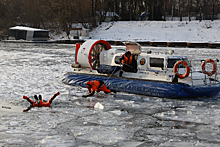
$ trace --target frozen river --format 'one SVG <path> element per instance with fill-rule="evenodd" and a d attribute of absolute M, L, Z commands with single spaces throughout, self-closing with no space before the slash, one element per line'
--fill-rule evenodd
<path fill-rule="evenodd" d="M 72 71 L 71 64 L 74 63 L 74 45 L 56 44 L 26 44 L 4 43 L 0 42 L 0 72 L 1 76 L 0 85 L 0 93 L 1 97 L 0 108 L 0 146 L 9 147 L 30 147 L 34 146 L 41 147 L 76 147 L 135 147 L 158 146 L 164 147 L 171 146 L 185 146 L 189 147 L 198 146 L 205 146 L 207 147 L 220 146 L 220 95 L 210 98 L 200 98 L 192 100 L 188 99 L 164 99 L 123 93 L 111 94 L 106 95 L 102 93 L 97 94 L 93 97 L 87 98 L 83 98 L 80 96 L 86 93 L 88 89 L 66 85 L 61 82 L 62 76 L 67 72 Z M 219 58 L 220 53 L 220 49 L 180 48 L 172 48 L 177 54 L 182 54 L 186 55 L 191 59 L 202 59 L 211 58 L 215 59 Z M 27 101 L 23 99 L 23 95 L 31 96 L 41 94 L 44 99 L 47 100 L 58 91 L 61 93 L 53 102 L 50 108 L 34 108 L 27 112 L 22 112 L 30 106 Z M 152 50 L 159 51 L 169 51 L 171 48 L 151 47 L 143 47 L 144 51 Z M 105 109 L 98 109 L 93 107 L 99 102 Z M 195 67 L 199 68 L 200 64 Z"/>

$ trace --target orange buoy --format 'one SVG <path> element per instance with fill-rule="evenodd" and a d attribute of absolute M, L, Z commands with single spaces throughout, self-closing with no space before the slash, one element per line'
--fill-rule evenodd
<path fill-rule="evenodd" d="M 214 60 L 210 59 L 206 59 L 205 62 L 202 63 L 202 71 L 203 73 L 209 75 L 207 76 L 211 76 L 216 73 L 216 64 Z M 211 72 L 207 72 L 205 69 L 206 62 L 207 63 L 211 63 L 213 66 L 213 70 Z"/>
<path fill-rule="evenodd" d="M 177 74 L 179 78 L 182 79 L 183 79 L 189 76 L 190 71 L 190 67 L 186 61 L 180 60 L 176 62 L 173 68 L 174 73 L 176 76 Z M 185 74 L 179 74 L 178 71 L 178 66 L 180 65 L 184 65 L 186 67 L 186 71 Z"/>

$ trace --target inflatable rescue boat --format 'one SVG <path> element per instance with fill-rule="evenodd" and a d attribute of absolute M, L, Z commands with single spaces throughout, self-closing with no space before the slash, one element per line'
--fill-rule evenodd
<path fill-rule="evenodd" d="M 76 44 L 75 59 L 75 64 L 71 65 L 74 69 L 73 71 L 65 74 L 62 80 L 63 83 L 76 86 L 86 87 L 86 82 L 93 80 L 101 80 L 111 89 L 121 92 L 166 98 L 184 98 L 207 97 L 217 95 L 220 91 L 220 84 L 217 78 L 217 60 L 211 59 L 201 60 L 201 71 L 195 71 L 186 57 L 181 55 L 174 55 L 173 50 L 166 54 L 146 52 L 142 52 L 141 47 L 138 43 L 132 42 L 125 42 L 124 46 L 116 47 L 117 46 L 112 47 L 107 41 L 101 40 L 89 40 L 81 44 Z M 122 69 L 122 66 L 119 59 L 126 51 L 130 51 L 133 55 L 136 63 L 133 72 L 127 72 L 123 71 L 123 74 L 120 78 L 119 73 Z M 211 71 L 206 70 L 207 64 L 211 65 L 212 69 Z"/>

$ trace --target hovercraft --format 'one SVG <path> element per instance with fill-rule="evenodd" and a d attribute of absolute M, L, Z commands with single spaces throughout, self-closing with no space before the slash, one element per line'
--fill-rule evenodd
<path fill-rule="evenodd" d="M 63 83 L 76 86 L 86 87 L 86 82 L 93 80 L 103 80 L 107 87 L 116 91 L 149 96 L 154 96 L 164 98 L 184 98 L 207 97 L 217 95 L 220 91 L 220 84 L 217 78 L 217 60 L 210 59 L 202 60 L 201 63 L 201 67 L 202 71 L 195 71 L 186 57 L 181 55 L 174 55 L 172 51 L 166 54 L 154 53 L 149 52 L 143 53 L 141 51 L 141 47 L 138 43 L 132 42 L 125 42 L 124 46 L 116 47 L 112 47 L 107 41 L 101 40 L 89 40 L 81 44 L 76 44 L 75 59 L 75 64 L 71 65 L 75 70 L 65 74 L 62 80 Z M 134 72 L 125 72 L 124 70 L 122 77 L 118 76 L 122 66 L 119 60 L 120 58 L 126 51 L 130 51 L 133 55 L 136 63 Z M 212 68 L 212 71 L 206 71 L 207 64 L 211 64 Z"/>

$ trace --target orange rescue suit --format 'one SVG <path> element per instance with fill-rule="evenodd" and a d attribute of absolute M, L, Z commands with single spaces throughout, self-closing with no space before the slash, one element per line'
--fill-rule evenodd
<path fill-rule="evenodd" d="M 90 94 L 86 95 L 88 96 L 92 96 L 95 92 L 96 90 L 97 92 L 104 91 L 107 95 L 107 93 L 111 93 L 111 89 L 110 91 L 106 86 L 103 81 L 89 81 L 87 82 L 86 82 L 88 90 L 89 90 Z"/>
<path fill-rule="evenodd" d="M 32 107 L 49 107 L 54 99 L 56 99 L 54 98 L 60 94 L 58 91 L 57 93 L 50 98 L 47 102 L 43 101 L 42 100 L 41 95 L 39 95 L 39 101 L 35 102 L 31 100 L 31 99 L 26 96 L 23 96 L 23 99 L 27 99 L 28 102 L 30 102 Z M 36 94 L 35 96 L 34 96 L 36 100 L 37 98 Z"/>
<path fill-rule="evenodd" d="M 131 56 L 129 57 L 128 57 L 124 54 L 126 54 L 125 52 L 122 56 L 122 63 L 124 64 L 128 64 L 128 65 L 132 64 L 133 56 L 131 52 Z"/>

